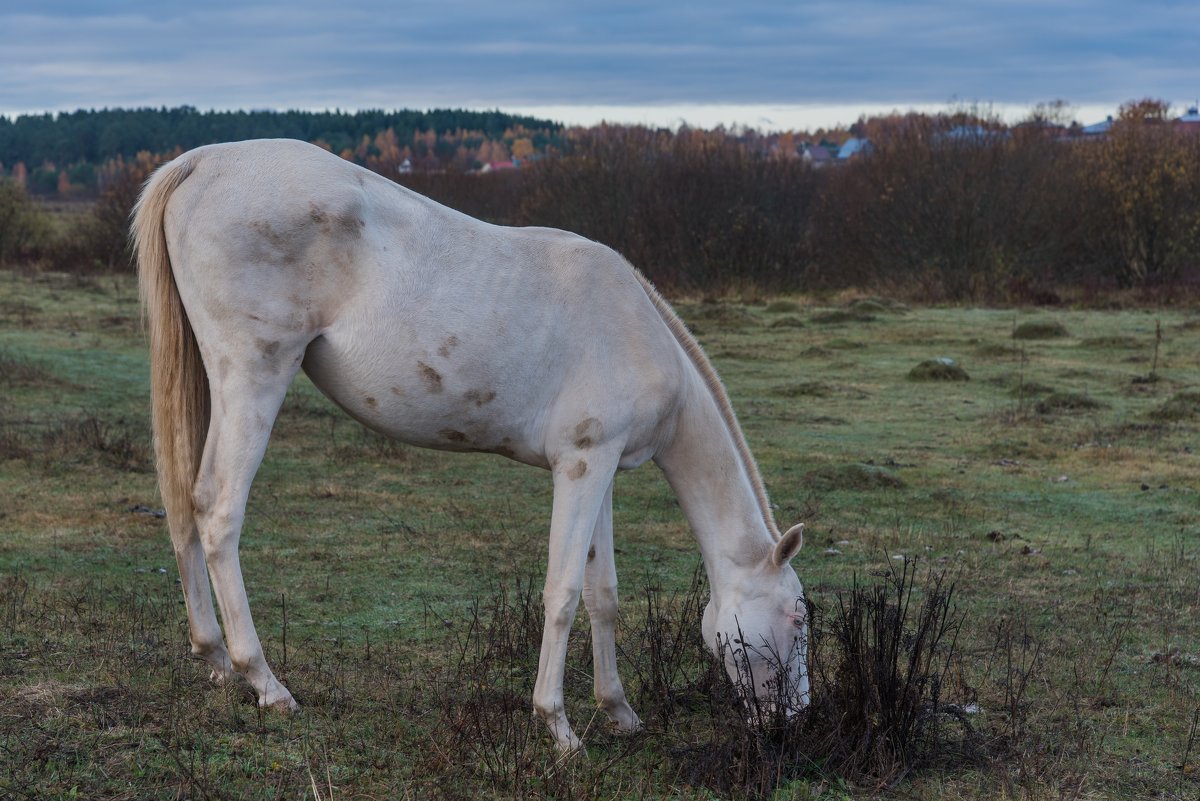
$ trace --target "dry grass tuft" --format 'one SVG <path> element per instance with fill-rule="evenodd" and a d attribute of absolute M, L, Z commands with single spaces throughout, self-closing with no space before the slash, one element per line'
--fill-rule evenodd
<path fill-rule="evenodd" d="M 1150 412 L 1150 417 L 1159 421 L 1172 422 L 1195 419 L 1200 417 L 1200 392 L 1191 391 L 1178 393 L 1164 403 L 1158 408 Z"/>

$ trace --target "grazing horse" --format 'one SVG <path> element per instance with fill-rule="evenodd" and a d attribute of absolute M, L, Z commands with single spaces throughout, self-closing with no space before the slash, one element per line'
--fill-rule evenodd
<path fill-rule="evenodd" d="M 553 229 L 499 227 L 460 214 L 309 144 L 281 139 L 201 146 L 160 167 L 146 184 L 135 209 L 132 231 L 149 331 L 153 422 L 160 485 L 187 606 L 192 653 L 208 661 L 218 682 L 238 672 L 253 685 L 260 705 L 290 711 L 298 706 L 265 661 L 246 596 L 237 549 L 248 495 L 287 389 L 301 368 L 324 394 L 362 424 L 409 444 L 445 450 L 490 452 L 552 471 L 554 489 L 544 599 L 545 624 L 532 705 L 564 752 L 581 747 L 564 711 L 563 685 L 568 634 L 581 594 L 592 626 L 595 700 L 619 730 L 634 731 L 642 724 L 628 703 L 616 667 L 614 632 L 617 609 L 611 506 L 614 473 L 654 460 L 665 473 L 697 538 L 712 590 L 702 621 L 703 636 L 735 680 L 750 680 L 756 694 L 778 698 L 784 686 L 797 708 L 808 702 L 807 624 L 801 584 L 789 562 L 804 542 L 802 524 L 779 533 L 759 474 L 722 384 L 694 338 L 647 280 L 611 248 Z M 225 642 L 213 608 L 210 577 L 225 630 Z"/>

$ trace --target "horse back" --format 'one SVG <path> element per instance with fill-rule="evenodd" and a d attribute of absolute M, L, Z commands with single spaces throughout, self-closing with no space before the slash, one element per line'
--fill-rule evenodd
<path fill-rule="evenodd" d="M 625 449 L 648 454 L 673 406 L 686 359 L 649 299 L 630 266 L 610 249 L 574 235 L 549 229 L 496 227 L 467 217 L 308 144 L 270 140 L 214 146 L 184 154 L 197 159 L 193 173 L 167 206 L 166 229 L 180 291 L 202 345 L 238 337 L 260 343 L 303 342 L 303 367 L 318 387 L 353 416 L 372 427 L 413 444 L 452 450 L 487 450 L 544 466 L 568 443 L 615 436 Z"/>

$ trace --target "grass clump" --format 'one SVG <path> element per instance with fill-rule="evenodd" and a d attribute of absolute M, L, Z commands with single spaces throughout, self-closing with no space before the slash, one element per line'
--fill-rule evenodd
<path fill-rule="evenodd" d="M 906 484 L 895 472 L 880 466 L 862 463 L 847 464 L 826 466 L 809 472 L 803 477 L 806 484 L 819 491 L 835 491 L 839 490 L 862 491 L 903 488 Z"/>
<path fill-rule="evenodd" d="M 1164 403 L 1158 408 L 1150 412 L 1150 417 L 1159 421 L 1170 422 L 1194 419 L 1200 416 L 1200 392 L 1191 391 L 1178 393 Z"/>
<path fill-rule="evenodd" d="M 769 327 L 773 329 L 784 328 L 801 328 L 805 326 L 803 320 L 796 316 L 792 315 L 788 315 L 776 319 L 770 323 Z"/>
<path fill-rule="evenodd" d="M 795 313 L 800 310 L 800 306 L 797 302 L 788 300 L 774 300 L 765 307 L 765 312 L 773 314 Z"/>
<path fill-rule="evenodd" d="M 951 359 L 945 358 L 924 360 L 910 370 L 907 377 L 912 381 L 966 381 L 970 380 L 968 373 L 959 365 Z"/>
<path fill-rule="evenodd" d="M 1050 386 L 1036 382 L 1029 381 L 1027 382 L 1019 383 L 1010 390 L 1011 395 L 1017 397 L 1024 397 L 1050 395 L 1055 392 L 1054 388 Z"/>
<path fill-rule="evenodd" d="M 1039 414 L 1050 414 L 1062 412 L 1079 412 L 1096 410 L 1104 407 L 1101 402 L 1083 393 L 1061 391 L 1052 393 L 1037 403 L 1036 409 Z"/>
<path fill-rule="evenodd" d="M 1022 340 L 1039 340 L 1069 337 L 1067 330 L 1060 322 L 1051 320 L 1042 320 L 1040 321 L 1027 321 L 1016 326 L 1013 330 L 1012 335 L 1013 339 Z"/>
<path fill-rule="evenodd" d="M 810 318 L 811 322 L 824 325 L 834 325 L 858 322 L 865 323 L 877 320 L 875 314 L 850 308 L 848 309 L 838 309 L 816 313 Z"/>

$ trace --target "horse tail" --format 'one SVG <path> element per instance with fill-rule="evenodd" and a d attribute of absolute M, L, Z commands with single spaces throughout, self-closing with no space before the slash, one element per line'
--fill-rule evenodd
<path fill-rule="evenodd" d="M 164 230 L 164 218 L 169 197 L 194 170 L 194 161 L 186 154 L 159 168 L 146 183 L 134 208 L 130 237 L 136 251 L 143 318 L 149 334 L 152 422 L 160 491 L 172 531 L 190 530 L 194 514 L 193 488 L 200 464 L 210 416 L 209 381 L 195 336 L 178 292 Z"/>

